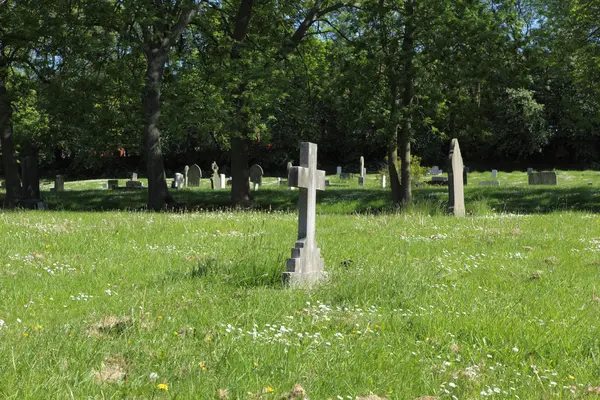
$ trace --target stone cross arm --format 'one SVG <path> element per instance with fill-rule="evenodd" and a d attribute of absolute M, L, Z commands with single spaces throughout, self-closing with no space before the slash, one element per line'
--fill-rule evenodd
<path fill-rule="evenodd" d="M 309 189 L 311 185 L 311 172 L 312 172 L 310 167 L 294 166 L 290 168 L 288 179 L 288 185 L 291 187 L 296 187 L 300 188 Z M 321 170 L 314 170 L 314 184 L 316 190 L 325 190 L 325 171 Z"/>

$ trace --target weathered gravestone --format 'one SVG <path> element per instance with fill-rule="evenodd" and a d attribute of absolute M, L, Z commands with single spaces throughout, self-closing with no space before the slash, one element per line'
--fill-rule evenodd
<path fill-rule="evenodd" d="M 384 188 L 386 188 L 386 175 L 382 175 L 381 183 L 381 187 Z"/>
<path fill-rule="evenodd" d="M 39 190 L 40 183 L 38 169 L 38 161 L 37 156 L 25 156 L 21 162 L 22 193 L 22 197 L 19 203 L 23 207 L 28 208 L 47 209 L 48 207 L 46 203 L 40 199 L 40 188 Z"/>
<path fill-rule="evenodd" d="M 184 182 L 184 175 L 180 173 L 175 173 L 173 184 L 173 187 L 178 190 L 183 188 Z"/>
<path fill-rule="evenodd" d="M 463 176 L 464 166 L 459 146 L 458 139 L 452 139 L 450 148 L 449 159 L 449 172 L 448 176 L 449 188 L 449 210 L 454 216 L 461 217 L 465 215 L 464 194 Z"/>
<path fill-rule="evenodd" d="M 250 181 L 254 184 L 254 190 L 257 190 L 260 184 L 261 185 L 262 184 L 263 170 L 261 166 L 257 164 L 255 164 L 250 167 L 249 173 L 250 177 Z"/>
<path fill-rule="evenodd" d="M 126 188 L 142 188 L 143 186 L 142 182 L 140 181 L 138 181 L 138 177 L 137 173 L 132 173 L 132 176 L 130 180 L 126 182 Z"/>
<path fill-rule="evenodd" d="M 431 170 L 428 173 L 432 175 L 438 175 L 442 174 L 443 171 L 438 168 L 440 167 L 436 166 L 433 166 Z"/>
<path fill-rule="evenodd" d="M 358 182 L 360 186 L 363 186 L 364 184 L 364 170 L 365 172 L 364 163 L 364 158 L 362 155 L 360 158 L 360 177 L 358 178 Z"/>
<path fill-rule="evenodd" d="M 342 173 L 342 168 L 341 166 L 337 166 L 336 171 L 336 175 L 340 176 Z"/>
<path fill-rule="evenodd" d="M 500 182 L 496 180 L 489 180 L 487 181 L 480 181 L 478 184 L 478 186 L 500 186 Z"/>
<path fill-rule="evenodd" d="M 288 185 L 292 191 L 296 189 L 295 187 L 291 186 L 289 186 L 289 175 L 291 170 L 293 166 L 293 164 L 291 161 L 287 163 L 288 180 L 287 178 Z"/>
<path fill-rule="evenodd" d="M 62 175 L 57 175 L 55 179 L 54 187 L 54 191 L 56 192 L 60 192 L 64 191 L 64 189 L 65 177 Z"/>
<path fill-rule="evenodd" d="M 186 188 L 188 185 L 188 175 L 190 167 L 187 165 L 185 165 L 184 170 L 184 184 Z"/>
<path fill-rule="evenodd" d="M 545 171 L 543 172 L 538 172 L 532 173 L 528 175 L 528 181 L 529 185 L 557 185 L 557 173 L 554 171 Z"/>
<path fill-rule="evenodd" d="M 225 189 L 226 187 L 226 175 L 224 174 L 220 174 L 220 189 Z"/>
<path fill-rule="evenodd" d="M 200 180 L 202 177 L 202 172 L 200 168 L 196 163 L 189 168 L 188 175 L 188 185 L 191 187 L 199 187 L 200 185 Z"/>
<path fill-rule="evenodd" d="M 497 178 L 498 172 L 497 170 L 493 169 L 492 172 L 492 178 Z"/>
<path fill-rule="evenodd" d="M 533 168 L 529 167 L 528 169 L 527 167 L 527 173 L 529 174 L 533 173 Z"/>
<path fill-rule="evenodd" d="M 39 189 L 40 182 L 38 172 L 38 161 L 36 156 L 25 156 L 21 162 L 22 194 L 22 198 L 29 201 L 38 200 L 40 199 L 40 187 Z"/>
<path fill-rule="evenodd" d="M 300 166 L 292 167 L 289 174 L 289 187 L 300 187 L 299 200 L 298 229 L 298 239 L 291 253 L 291 258 L 287 260 L 286 271 L 283 275 L 284 282 L 294 286 L 309 286 L 313 283 L 325 277 L 324 266 L 324 261 L 321 257 L 320 250 L 317 245 L 315 235 L 316 207 L 316 190 L 325 190 L 325 172 L 317 169 L 317 145 L 309 142 L 302 142 L 300 146 Z"/>
<path fill-rule="evenodd" d="M 107 185 L 108 189 L 117 189 L 119 186 L 119 181 L 116 179 L 112 179 L 107 181 Z"/>
<path fill-rule="evenodd" d="M 218 172 L 219 168 L 216 162 L 217 161 L 214 161 L 211 166 L 211 168 L 213 172 L 211 180 L 211 185 L 212 189 L 216 190 L 221 189 L 222 185 L 221 184 L 221 178 Z"/>

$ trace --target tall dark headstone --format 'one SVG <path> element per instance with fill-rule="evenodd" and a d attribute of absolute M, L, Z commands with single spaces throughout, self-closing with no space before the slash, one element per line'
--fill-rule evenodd
<path fill-rule="evenodd" d="M 36 156 L 25 156 L 21 162 L 22 186 L 22 198 L 25 200 L 40 200 L 40 190 L 39 185 L 40 185 L 38 169 L 38 161 Z"/>

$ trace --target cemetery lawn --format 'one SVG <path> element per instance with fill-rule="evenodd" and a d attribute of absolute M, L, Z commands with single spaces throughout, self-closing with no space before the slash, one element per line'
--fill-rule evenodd
<path fill-rule="evenodd" d="M 255 399 L 280 399 L 299 383 L 311 399 L 345 399 L 372 394 L 393 399 L 413 399 L 424 395 L 445 398 L 567 398 L 600 388 L 600 217 L 594 213 L 565 211 L 530 215 L 498 214 L 486 207 L 463 219 L 427 214 L 416 209 L 404 214 L 368 214 L 320 213 L 317 218 L 317 235 L 330 280 L 312 290 L 283 289 L 279 279 L 296 237 L 296 214 L 284 212 L 211 212 L 177 213 L 38 211 L 0 213 L 0 285 L 0 397 L 19 399 L 60 398 L 206 398 Z"/>

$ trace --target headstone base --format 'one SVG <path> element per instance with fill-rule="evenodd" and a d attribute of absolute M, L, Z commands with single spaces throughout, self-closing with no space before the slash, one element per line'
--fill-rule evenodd
<path fill-rule="evenodd" d="M 307 248 L 303 240 L 296 241 L 296 247 L 292 248 L 291 253 L 292 257 L 287 260 L 286 267 L 286 272 L 283 273 L 282 278 L 284 284 L 294 287 L 309 287 L 327 277 L 324 271 L 324 259 L 320 257 L 320 249 L 315 246 L 311 251 Z"/>
<path fill-rule="evenodd" d="M 127 181 L 125 186 L 127 187 L 125 188 L 142 188 L 142 186 L 143 186 L 141 181 L 137 181 L 129 180 L 131 181 Z"/>

